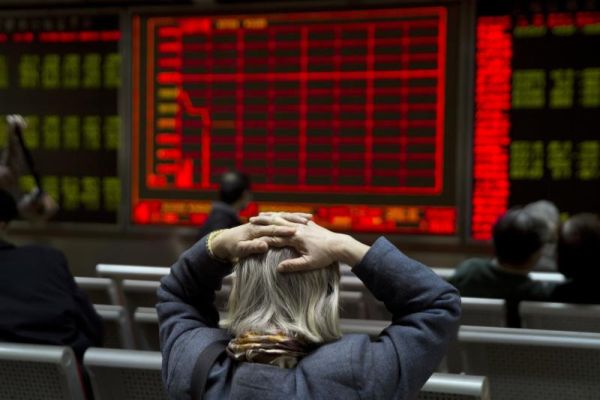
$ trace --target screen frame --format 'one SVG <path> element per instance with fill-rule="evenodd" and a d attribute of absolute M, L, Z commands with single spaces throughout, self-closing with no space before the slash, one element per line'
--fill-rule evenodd
<path fill-rule="evenodd" d="M 285 2 L 286 10 L 295 11 L 306 11 L 384 8 L 389 7 L 414 7 L 439 6 L 447 7 L 448 17 L 448 43 L 454 35 L 457 39 L 455 51 L 459 58 L 447 70 L 453 72 L 452 77 L 456 77 L 456 90 L 452 93 L 446 85 L 446 104 L 457 102 L 455 107 L 446 106 L 446 118 L 449 119 L 450 111 L 456 110 L 452 123 L 445 121 L 447 131 L 454 131 L 456 163 L 452 172 L 456 175 L 455 191 L 457 218 L 457 229 L 454 235 L 446 235 L 385 233 L 385 236 L 394 242 L 417 243 L 427 240 L 428 243 L 444 245 L 457 245 L 463 243 L 467 232 L 465 224 L 469 188 L 459 182 L 460 177 L 470 172 L 468 161 L 470 147 L 461 144 L 471 142 L 471 115 L 472 93 L 457 89 L 472 86 L 472 63 L 473 51 L 471 47 L 474 40 L 472 36 L 474 30 L 463 26 L 471 21 L 473 17 L 472 0 L 444 0 L 435 2 L 430 0 L 403 1 L 393 0 L 365 1 L 311 1 L 295 1 Z M 262 2 L 247 4 L 235 2 L 217 3 L 207 0 L 198 2 L 191 6 L 166 7 L 157 6 L 133 7 L 129 10 L 128 33 L 127 37 L 131 43 L 131 28 L 133 17 L 137 15 L 146 16 L 164 15 L 165 11 L 175 16 L 193 12 L 200 14 L 215 15 L 260 12 L 277 12 L 282 2 Z M 197 228 L 178 226 L 144 225 L 134 224 L 131 220 L 131 197 L 126 211 L 122 214 L 126 216 L 126 229 L 131 232 L 164 232 L 177 228 L 184 232 L 196 232 Z M 344 231 L 361 240 L 372 243 L 382 233 Z M 127 148 L 132 151 L 132 115 L 128 114 L 127 120 L 129 131 Z M 128 167 L 129 194 L 132 183 L 132 170 Z M 454 24 L 462 29 L 451 28 Z M 447 74 L 446 82 L 450 80 Z"/>

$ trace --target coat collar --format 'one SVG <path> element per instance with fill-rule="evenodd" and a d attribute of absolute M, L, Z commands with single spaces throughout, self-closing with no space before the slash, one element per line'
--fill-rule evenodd
<path fill-rule="evenodd" d="M 230 215 L 236 217 L 234 218 L 238 218 L 238 215 L 235 209 L 230 205 L 224 202 L 220 201 L 216 201 L 212 203 L 212 208 L 219 211 Z"/>

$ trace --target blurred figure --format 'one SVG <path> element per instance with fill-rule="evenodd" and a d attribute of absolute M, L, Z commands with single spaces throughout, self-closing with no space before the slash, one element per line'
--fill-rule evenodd
<path fill-rule="evenodd" d="M 565 222 L 560 231 L 558 246 L 558 269 L 569 280 L 565 283 L 558 285 L 551 294 L 551 300 L 559 302 L 600 304 L 600 292 L 598 288 L 598 281 L 600 277 L 600 219 L 596 214 L 582 213 L 574 216 Z"/>
<path fill-rule="evenodd" d="M 27 220 L 33 222 L 46 221 L 56 214 L 59 208 L 55 201 L 46 193 L 42 190 L 41 183 L 41 177 L 37 170 L 31 153 L 25 145 L 23 137 L 23 132 L 27 125 L 23 117 L 19 115 L 9 115 L 6 117 L 8 129 L 8 142 L 6 147 L 0 154 L 0 188 L 12 193 L 14 197 L 19 199 L 18 204 L 18 209 L 21 216 Z M 30 193 L 23 194 L 19 186 L 19 177 L 25 174 L 27 169 L 35 180 L 35 186 Z"/>
<path fill-rule="evenodd" d="M 203 237 L 207 234 L 215 230 L 235 227 L 241 224 L 239 217 L 240 212 L 247 207 L 252 197 L 250 189 L 250 179 L 247 175 L 237 171 L 230 171 L 223 174 L 220 179 L 219 200 L 214 202 L 210 213 L 207 219 L 199 231 L 199 238 Z"/>
<path fill-rule="evenodd" d="M 522 208 L 513 208 L 506 212 L 496 223 L 493 228 L 493 242 L 495 253 L 495 258 L 491 260 L 481 259 L 469 259 L 459 265 L 453 277 L 449 281 L 460 291 L 461 296 L 470 297 L 501 298 L 507 300 L 507 326 L 516 327 L 520 326 L 518 311 L 518 303 L 522 300 L 547 300 L 552 288 L 540 282 L 533 281 L 528 275 L 539 260 L 546 236 L 547 228 L 545 224 Z"/>
<path fill-rule="evenodd" d="M 557 271 L 556 252 L 556 246 L 558 238 L 560 223 L 560 214 L 558 209 L 555 204 L 547 200 L 539 200 L 525 206 L 524 210 L 533 216 L 539 219 L 545 223 L 547 228 L 546 238 L 544 246 L 543 246 L 540 258 L 534 269 L 546 271 Z"/>
<path fill-rule="evenodd" d="M 102 345 L 103 329 L 102 321 L 85 294 L 77 286 L 69 270 L 66 258 L 60 251 L 49 247 L 34 245 L 16 247 L 3 239 L 9 224 L 18 214 L 17 206 L 11 194 L 0 188 L 0 341 L 71 346 L 80 361 L 87 347 Z"/>
<path fill-rule="evenodd" d="M 15 180 L 14 175 L 9 167 L 8 167 L 4 165 L 0 165 L 0 188 L 8 188 L 14 185 L 15 184 Z"/>
<path fill-rule="evenodd" d="M 8 115 L 6 119 L 8 131 L 6 146 L 0 154 L 0 188 L 7 190 L 17 187 L 18 181 L 17 177 L 25 172 L 25 162 L 18 137 L 14 134 L 23 130 L 27 127 L 25 121 L 22 117 L 16 118 L 12 115 Z"/>

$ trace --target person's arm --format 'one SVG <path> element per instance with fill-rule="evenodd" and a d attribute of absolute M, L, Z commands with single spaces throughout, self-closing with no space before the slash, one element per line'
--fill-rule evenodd
<path fill-rule="evenodd" d="M 170 274 L 161 279 L 161 284 L 157 291 L 158 302 L 156 306 L 159 319 L 159 328 L 161 348 L 163 355 L 163 375 L 169 370 L 169 362 L 173 348 L 177 340 L 187 332 L 197 328 L 218 328 L 219 314 L 214 304 L 215 292 L 220 290 L 222 279 L 232 271 L 232 265 L 229 261 L 221 262 L 211 257 L 207 252 L 207 235 L 180 256 L 171 269 Z"/>
<path fill-rule="evenodd" d="M 181 255 L 172 267 L 170 274 L 163 278 L 157 293 L 158 299 L 157 310 L 159 318 L 159 330 L 163 360 L 162 374 L 167 392 L 173 397 L 185 396 L 184 392 L 189 389 L 191 382 L 191 368 L 201 351 L 213 342 L 228 338 L 227 332 L 218 328 L 219 316 L 214 304 L 215 292 L 220 289 L 223 277 L 230 273 L 232 266 L 229 260 L 267 251 L 268 246 L 261 238 L 266 235 L 289 235 L 295 232 L 295 228 L 275 226 L 258 227 L 247 224 L 234 228 L 225 230 L 212 238 L 211 245 L 213 256 L 209 254 L 207 246 L 209 235 L 202 239 Z M 178 365 L 187 366 L 179 369 Z"/>
<path fill-rule="evenodd" d="M 391 325 L 383 331 L 379 338 L 362 351 L 356 352 L 360 359 L 353 363 L 357 376 L 361 376 L 362 388 L 366 394 L 377 394 L 376 398 L 414 398 L 420 389 L 439 364 L 447 349 L 448 341 L 457 331 L 460 312 L 460 298 L 455 288 L 440 278 L 427 267 L 407 257 L 384 238 L 379 238 L 359 263 L 354 266 L 353 271 L 378 300 L 382 301 L 393 316 Z"/>
<path fill-rule="evenodd" d="M 392 322 L 374 342 L 366 341 L 358 342 L 362 348 L 352 348 L 352 368 L 354 380 L 365 398 L 400 399 L 414 398 L 441 360 L 446 351 L 447 343 L 457 330 L 460 313 L 460 299 L 455 288 L 440 278 L 429 268 L 407 257 L 384 238 L 380 238 L 370 248 L 347 235 L 335 233 L 310 222 L 297 228 L 296 234 L 288 238 L 269 238 L 269 244 L 276 246 L 292 246 L 300 253 L 300 257 L 282 262 L 279 266 L 279 271 L 299 271 L 325 267 L 335 261 L 341 261 L 353 267 L 353 271 L 376 297 L 384 303 L 393 316 Z M 257 225 L 277 223 L 269 215 L 261 215 L 250 220 Z"/>

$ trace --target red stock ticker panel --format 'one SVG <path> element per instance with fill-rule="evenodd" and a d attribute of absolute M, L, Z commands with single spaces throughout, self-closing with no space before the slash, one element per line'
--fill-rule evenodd
<path fill-rule="evenodd" d="M 446 43 L 446 8 L 431 8 L 304 12 L 253 15 L 156 17 L 136 16 L 133 21 L 134 99 L 132 219 L 136 224 L 201 224 L 207 216 L 221 173 L 232 168 L 249 173 L 257 202 L 251 205 L 246 215 L 265 210 L 282 209 L 312 212 L 322 224 L 343 230 L 455 234 L 455 208 L 444 205 L 416 206 L 419 198 L 440 196 L 443 192 Z"/>
<path fill-rule="evenodd" d="M 510 2 L 505 2 L 503 11 L 492 2 L 481 2 L 477 19 L 475 112 L 472 214 L 471 235 L 474 240 L 491 240 L 493 224 L 509 207 L 523 205 L 543 198 L 554 202 L 562 213 L 598 212 L 599 169 L 598 112 L 600 102 L 600 53 L 587 49 L 596 49 L 600 40 L 600 13 L 596 11 L 561 11 L 520 15 L 513 10 Z"/>
<path fill-rule="evenodd" d="M 509 193 L 508 146 L 510 142 L 511 77 L 512 47 L 512 21 L 510 16 L 480 17 L 477 22 L 476 57 L 477 74 L 475 92 L 475 107 L 473 175 L 474 179 L 472 199 L 472 216 L 471 231 L 474 240 L 486 240 L 491 238 L 491 228 L 498 217 L 507 209 Z"/>

